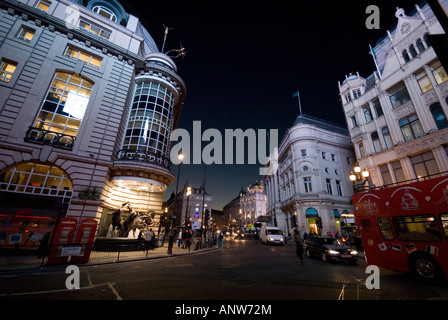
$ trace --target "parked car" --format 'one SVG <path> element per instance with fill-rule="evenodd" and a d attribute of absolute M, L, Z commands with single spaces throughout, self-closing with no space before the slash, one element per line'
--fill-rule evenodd
<path fill-rule="evenodd" d="M 308 257 L 316 256 L 321 258 L 325 262 L 332 261 L 348 262 L 352 264 L 356 264 L 358 260 L 358 255 L 357 251 L 343 244 L 343 242 L 330 236 L 318 236 L 310 235 L 304 242 L 304 251 Z"/>
<path fill-rule="evenodd" d="M 233 233 L 233 238 L 236 239 L 244 239 L 244 233 L 241 232 L 241 231 L 237 231 Z"/>

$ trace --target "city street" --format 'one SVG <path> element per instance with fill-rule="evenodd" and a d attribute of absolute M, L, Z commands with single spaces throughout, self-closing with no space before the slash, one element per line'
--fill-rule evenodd
<path fill-rule="evenodd" d="M 318 259 L 305 257 L 305 264 L 300 264 L 295 252 L 295 244 L 289 243 L 285 246 L 268 246 L 248 240 L 225 239 L 222 249 L 174 257 L 98 265 L 80 266 L 80 289 L 66 289 L 66 280 L 71 274 L 66 272 L 66 267 L 45 267 L 41 270 L 9 272 L 0 273 L 0 299 L 91 300 L 175 300 L 180 302 L 191 300 L 258 300 L 262 303 L 274 300 L 406 300 L 448 299 L 448 289 L 446 285 L 428 285 L 397 272 L 380 269 L 380 289 L 367 289 L 365 284 L 367 278 L 365 261 L 361 259 L 356 266 L 339 263 L 326 263 Z"/>

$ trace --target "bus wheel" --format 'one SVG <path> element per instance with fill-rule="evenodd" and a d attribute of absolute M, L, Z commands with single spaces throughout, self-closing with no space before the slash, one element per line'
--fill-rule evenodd
<path fill-rule="evenodd" d="M 418 253 L 410 257 L 409 265 L 411 272 L 419 278 L 428 281 L 434 281 L 440 279 L 442 276 L 442 272 L 440 267 L 437 261 L 428 254 Z"/>

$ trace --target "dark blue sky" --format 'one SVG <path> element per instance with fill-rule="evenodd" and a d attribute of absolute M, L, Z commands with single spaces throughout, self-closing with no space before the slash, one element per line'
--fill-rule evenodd
<path fill-rule="evenodd" d="M 186 83 L 187 93 L 179 126 L 191 132 L 193 121 L 201 121 L 203 131 L 209 128 L 215 128 L 224 134 L 224 129 L 278 129 L 280 142 L 287 129 L 292 125 L 299 113 L 297 98 L 292 98 L 293 93 L 299 88 L 303 113 L 345 126 L 345 120 L 338 94 L 338 81 L 343 81 L 346 75 L 359 71 L 361 76 L 367 77 L 376 69 L 373 60 L 369 53 L 369 44 L 373 46 L 396 24 L 395 12 L 397 6 L 410 12 L 420 0 L 395 1 L 391 0 L 315 1 L 257 1 L 247 0 L 233 1 L 181 1 L 177 0 L 149 1 L 126 0 L 127 4 L 139 11 L 156 43 L 161 48 L 163 43 L 164 25 L 170 28 L 164 51 L 180 48 L 180 42 L 186 49 L 187 57 L 175 59 L 179 74 Z M 238 195 L 240 189 L 262 178 L 258 173 L 260 165 L 207 165 L 206 189 L 213 197 L 213 208 L 218 210 Z M 190 185 L 198 187 L 204 179 L 204 165 L 181 165 L 180 187 L 188 180 Z M 380 30 L 370 30 L 366 29 L 366 8 L 370 5 L 377 5 L 380 10 Z M 165 198 L 169 197 L 175 187 L 176 182 L 168 188 Z M 177 166 L 173 166 L 172 170 L 177 176 Z"/>

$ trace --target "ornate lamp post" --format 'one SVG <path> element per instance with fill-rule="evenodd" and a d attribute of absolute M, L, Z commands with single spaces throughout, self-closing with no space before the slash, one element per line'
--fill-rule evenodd
<path fill-rule="evenodd" d="M 366 169 L 362 170 L 361 169 L 358 165 L 356 165 L 351 173 L 349 177 L 353 184 L 354 193 L 364 192 L 366 190 L 365 183 L 369 181 L 368 179 L 369 177 L 369 173 Z"/>
<path fill-rule="evenodd" d="M 189 215 L 189 198 L 192 193 L 191 188 L 192 187 L 187 187 L 186 195 L 187 197 L 186 211 L 185 216 L 185 227 L 186 229 L 188 225 Z"/>
<path fill-rule="evenodd" d="M 172 220 L 171 226 L 173 226 L 173 223 L 176 221 L 177 217 L 177 200 L 178 188 L 180 177 L 180 170 L 182 162 L 184 157 L 182 153 L 179 153 L 178 156 L 178 160 L 179 158 L 180 162 L 178 166 L 178 171 L 176 187 L 175 197 L 174 202 L 174 206 Z"/>

